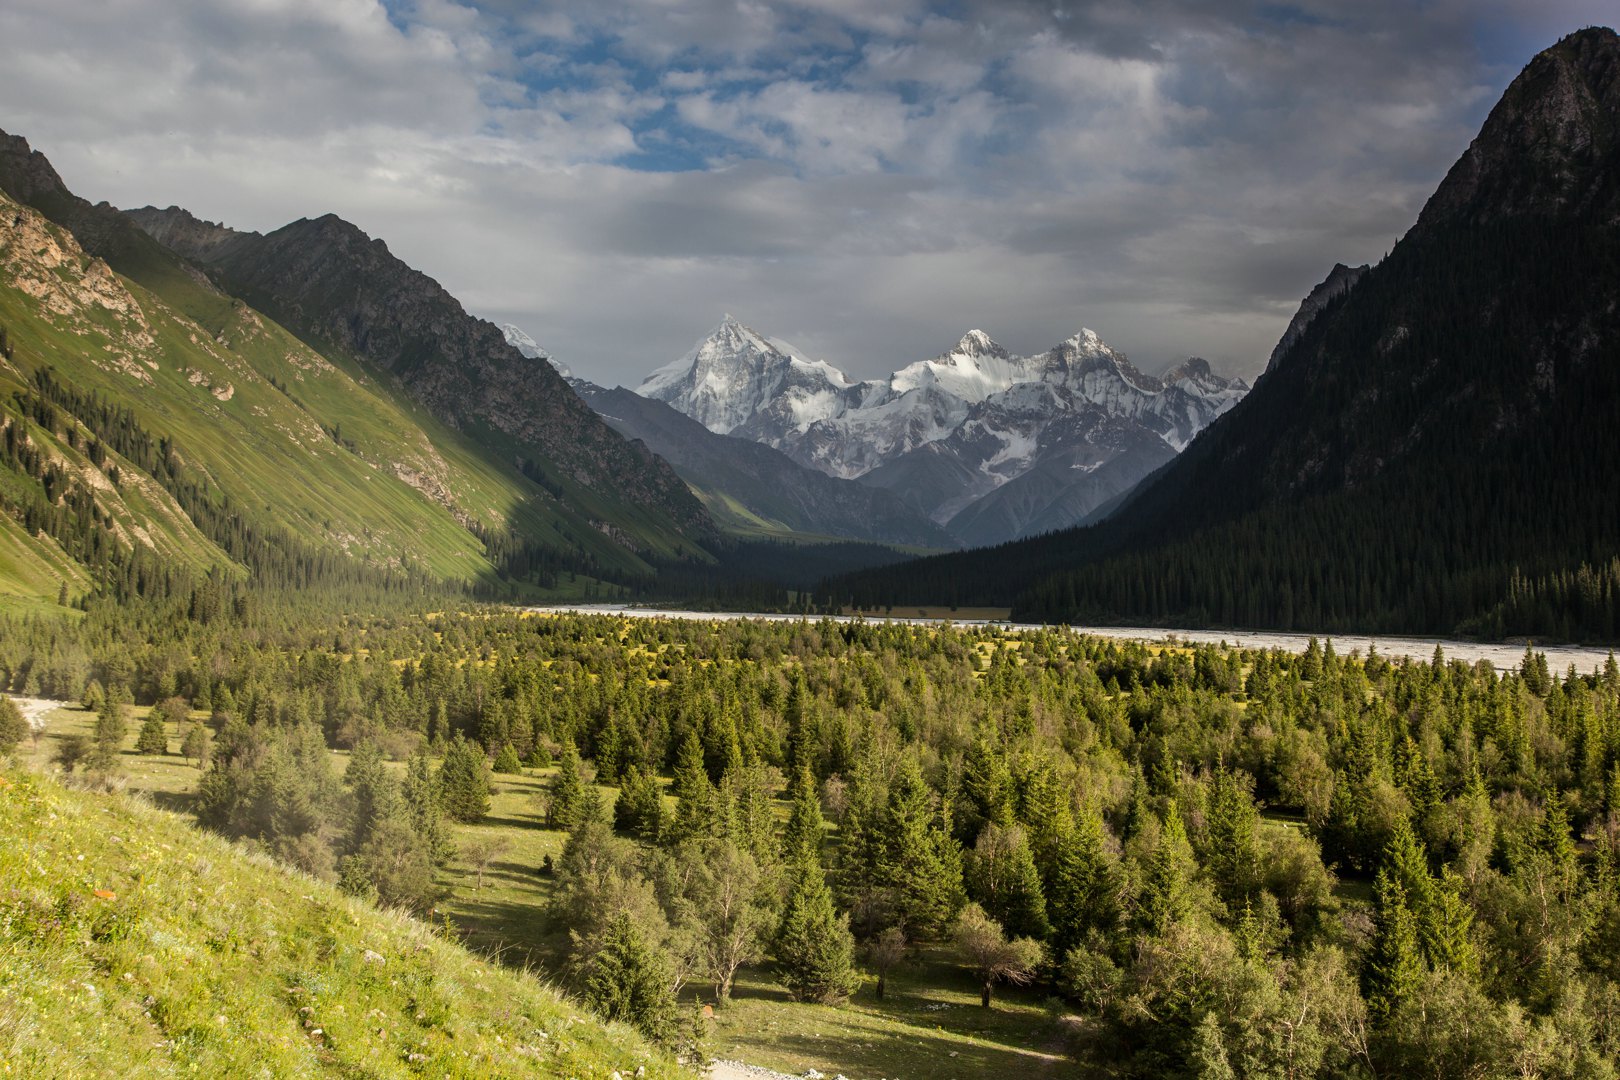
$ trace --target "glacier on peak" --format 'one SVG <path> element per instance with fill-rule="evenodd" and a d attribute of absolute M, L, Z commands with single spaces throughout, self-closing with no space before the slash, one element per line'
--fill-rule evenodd
<path fill-rule="evenodd" d="M 1144 374 L 1087 327 L 1033 357 L 1016 357 L 980 329 L 968 330 L 946 353 L 898 368 L 883 378 L 854 382 L 829 362 L 809 360 L 786 342 L 764 336 L 729 315 L 680 359 L 651 373 L 636 391 L 689 415 L 713 431 L 767 444 L 824 473 L 881 487 L 953 531 L 973 543 L 1013 538 L 1028 524 L 1084 515 L 1165 462 L 1249 389 L 1242 381 L 1220 378 L 1203 359 L 1190 359 L 1158 378 Z M 1018 480 L 1016 496 L 993 500 L 995 491 Z"/>
<path fill-rule="evenodd" d="M 508 344 L 512 345 L 521 354 L 529 359 L 537 359 L 547 361 L 565 379 L 574 378 L 571 370 L 564 364 L 555 358 L 524 330 L 515 324 L 509 322 L 500 324 L 499 328 Z"/>

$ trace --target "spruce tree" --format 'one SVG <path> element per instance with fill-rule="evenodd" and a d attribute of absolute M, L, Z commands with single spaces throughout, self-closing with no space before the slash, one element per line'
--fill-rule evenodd
<path fill-rule="evenodd" d="M 1370 1012 L 1377 1020 L 1386 1018 L 1416 994 L 1424 976 L 1424 971 L 1417 918 L 1408 905 L 1404 888 L 1388 869 L 1380 870 L 1375 882 L 1375 931 L 1369 955 L 1363 970 L 1363 985 Z"/>
<path fill-rule="evenodd" d="M 1086 807 L 1059 841 L 1057 859 L 1048 896 L 1048 914 L 1053 927 L 1053 944 L 1060 956 L 1079 945 L 1092 930 L 1111 936 L 1120 922 L 1119 875 L 1105 848 L 1101 816 L 1094 808 Z"/>
<path fill-rule="evenodd" d="M 466 823 L 475 823 L 482 820 L 489 812 L 490 785 L 488 763 L 483 751 L 478 745 L 458 735 L 447 750 L 439 771 L 438 785 L 445 812 L 454 820 Z"/>
<path fill-rule="evenodd" d="M 1142 930 L 1161 935 L 1190 912 L 1192 904 L 1192 875 L 1194 866 L 1184 827 L 1175 800 L 1171 799 L 1166 811 L 1159 841 L 1149 861 L 1139 902 L 1138 923 Z"/>
<path fill-rule="evenodd" d="M 492 765 L 492 772 L 507 775 L 521 774 L 523 768 L 522 761 L 513 743 L 508 741 L 501 748 Z"/>
<path fill-rule="evenodd" d="M 90 767 L 99 772 L 108 772 L 117 768 L 122 745 L 127 732 L 126 707 L 116 694 L 109 694 L 99 708 L 93 734 L 93 749 L 90 760 Z"/>
<path fill-rule="evenodd" d="M 662 793 L 656 777 L 649 773 L 644 774 L 635 764 L 630 764 L 623 772 L 619 793 L 614 805 L 614 826 L 616 830 L 649 843 L 657 843 L 662 832 L 664 821 Z"/>
<path fill-rule="evenodd" d="M 1235 915 L 1259 887 L 1260 856 L 1256 832 L 1259 816 L 1249 792 L 1235 774 L 1223 766 L 1217 769 L 1210 790 L 1206 824 L 1207 853 L 1204 862 L 1229 913 Z"/>
<path fill-rule="evenodd" d="M 427 748 L 423 746 L 410 760 L 400 791 L 412 828 L 425 852 L 435 865 L 442 865 L 454 854 L 454 848 L 445 819 L 445 813 L 440 794 L 438 778 L 433 771 Z"/>
<path fill-rule="evenodd" d="M 154 706 L 148 713 L 138 734 L 135 750 L 144 755 L 166 755 L 168 747 L 167 737 L 162 709 Z"/>
<path fill-rule="evenodd" d="M 558 759 L 558 771 L 547 788 L 546 822 L 549 827 L 566 830 L 572 829 L 581 820 L 585 810 L 584 805 L 585 787 L 581 773 L 581 761 L 572 739 L 566 739 Z"/>
<path fill-rule="evenodd" d="M 676 1008 L 668 960 L 656 946 L 645 939 L 628 912 L 621 910 L 608 920 L 600 945 L 586 964 L 583 976 L 583 999 L 598 1013 L 608 1019 L 628 1023 L 655 1041 L 666 1042 L 674 1035 Z"/>
<path fill-rule="evenodd" d="M 970 895 L 1014 937 L 1045 938 L 1050 932 L 1045 896 L 1029 845 L 1022 828 L 1016 825 L 1004 827 L 993 823 L 985 825 L 967 862 L 966 874 Z"/>
<path fill-rule="evenodd" d="M 848 926 L 848 916 L 838 914 L 819 863 L 803 863 L 793 871 L 794 877 L 773 943 L 772 954 L 780 980 L 795 1000 L 834 1005 L 848 998 L 860 981 L 854 966 L 854 940 Z"/>
<path fill-rule="evenodd" d="M 702 746 L 695 730 L 689 730 L 680 748 L 675 767 L 672 788 L 678 802 L 670 833 L 676 840 L 708 835 L 714 825 L 716 792 L 708 776 L 703 759 Z"/>
<path fill-rule="evenodd" d="M 939 935 L 949 928 L 964 901 L 960 849 L 944 821 L 933 807 L 933 796 L 914 760 L 906 759 L 892 785 L 883 824 L 883 848 L 879 879 L 891 890 L 896 910 L 908 931 L 919 936 Z"/>
<path fill-rule="evenodd" d="M 807 767 L 801 767 L 798 781 L 793 787 L 795 792 L 789 818 L 783 835 L 782 852 L 783 860 L 792 865 L 799 865 L 814 861 L 819 863 L 825 827 L 819 799 Z"/>

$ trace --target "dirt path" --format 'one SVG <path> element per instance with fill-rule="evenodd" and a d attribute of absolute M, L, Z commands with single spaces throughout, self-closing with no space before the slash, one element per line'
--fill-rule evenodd
<path fill-rule="evenodd" d="M 714 1080 L 800 1080 L 791 1075 L 735 1061 L 716 1059 L 709 1066 L 708 1075 Z"/>
<path fill-rule="evenodd" d="M 18 705 L 31 730 L 36 732 L 44 730 L 46 714 L 70 703 L 64 701 L 8 695 Z"/>

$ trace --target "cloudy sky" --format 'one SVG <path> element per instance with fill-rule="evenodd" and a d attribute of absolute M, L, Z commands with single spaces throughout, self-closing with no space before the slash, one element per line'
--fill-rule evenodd
<path fill-rule="evenodd" d="M 1610 0 L 1143 0 L 1138 3 L 999 0 L 653 0 L 540 3 L 493 0 L 6 0 L 0 7 L 0 128 L 29 137 L 80 195 L 125 206 L 180 204 L 207 218 L 258 231 L 330 211 L 348 218 L 444 284 L 474 313 L 519 323 L 580 373 L 604 383 L 628 382 L 681 354 L 726 312 L 863 377 L 942 352 L 967 328 L 980 326 L 1017 353 L 1037 352 L 1088 325 L 1150 372 L 1195 353 L 1246 376 L 1258 371 L 1301 296 L 1337 262 L 1374 261 L 1392 246 L 1523 62 L 1568 31 L 1614 18 Z"/>

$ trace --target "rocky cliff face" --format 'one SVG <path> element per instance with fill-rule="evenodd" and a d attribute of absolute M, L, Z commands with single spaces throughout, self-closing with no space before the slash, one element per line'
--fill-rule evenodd
<path fill-rule="evenodd" d="M 524 356 L 495 325 L 473 317 L 435 281 L 393 256 L 384 243 L 334 215 L 300 220 L 265 235 L 233 231 L 198 220 L 183 210 L 146 208 L 129 212 L 130 219 L 183 255 L 202 264 L 221 285 L 295 330 L 341 349 L 388 373 L 442 420 L 476 437 L 492 431 L 522 449 L 535 448 L 561 471 L 584 486 L 664 514 L 682 531 L 697 534 L 712 527 L 706 513 L 667 463 L 612 431 L 575 395 L 548 361 Z"/>
<path fill-rule="evenodd" d="M 1620 123 L 1620 40 L 1613 29 L 1590 28 L 1570 35 L 1532 60 L 1493 109 L 1477 137 L 1448 174 L 1419 217 L 1418 230 L 1452 220 L 1481 224 L 1527 214 L 1563 215 L 1595 212 L 1612 224 L 1620 188 Z"/>

